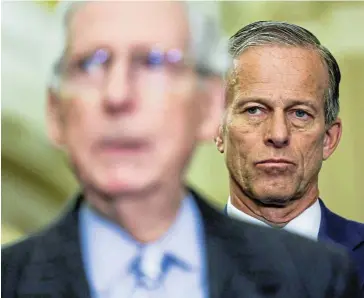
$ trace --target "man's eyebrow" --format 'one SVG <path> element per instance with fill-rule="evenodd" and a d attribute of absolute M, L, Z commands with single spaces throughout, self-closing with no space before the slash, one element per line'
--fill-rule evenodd
<path fill-rule="evenodd" d="M 240 108 L 245 105 L 252 102 L 257 103 L 264 105 L 271 105 L 271 101 L 265 98 L 259 97 L 241 97 L 236 99 L 233 105 L 234 108 Z"/>
<path fill-rule="evenodd" d="M 298 105 L 307 106 L 309 107 L 316 112 L 317 112 L 318 107 L 311 101 L 313 100 L 304 100 L 297 99 L 293 100 L 290 100 L 289 103 L 289 107 L 298 106 Z"/>
<path fill-rule="evenodd" d="M 238 109 L 245 105 L 249 103 L 256 103 L 268 106 L 272 106 L 273 101 L 263 97 L 242 97 L 236 99 L 234 104 L 233 105 L 234 109 Z M 291 99 L 293 100 L 287 99 L 289 100 L 284 100 L 288 103 L 287 104 L 286 108 L 291 108 L 295 106 L 306 106 L 317 112 L 318 108 L 317 107 L 312 101 L 313 100 L 295 99 Z"/>
<path fill-rule="evenodd" d="M 101 49 L 111 52 L 112 52 L 112 48 L 105 43 L 99 43 L 97 44 L 91 44 L 86 47 L 87 46 L 80 46 L 75 49 L 73 48 L 69 48 L 67 52 L 68 56 L 73 59 L 78 59 L 83 58 L 89 56 L 93 54 L 97 51 Z"/>

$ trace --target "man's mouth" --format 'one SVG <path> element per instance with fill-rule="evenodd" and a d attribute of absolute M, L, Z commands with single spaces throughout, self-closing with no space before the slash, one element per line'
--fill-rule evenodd
<path fill-rule="evenodd" d="M 132 155 L 144 153 L 147 151 L 150 146 L 149 142 L 143 139 L 133 138 L 114 138 L 112 139 L 105 139 L 100 142 L 98 147 L 100 152 L 107 155 Z"/>
<path fill-rule="evenodd" d="M 278 158 L 280 159 L 266 159 L 255 163 L 255 166 L 259 169 L 263 170 L 265 172 L 272 174 L 277 174 L 291 172 L 291 170 L 297 165 L 291 160 Z"/>

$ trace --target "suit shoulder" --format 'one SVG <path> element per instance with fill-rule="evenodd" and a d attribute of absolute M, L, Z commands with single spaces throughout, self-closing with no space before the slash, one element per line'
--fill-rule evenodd
<path fill-rule="evenodd" d="M 257 265 L 253 267 L 261 271 L 262 265 L 264 272 L 270 271 L 272 275 L 268 278 L 278 278 L 279 275 L 282 280 L 289 280 L 298 286 L 302 286 L 307 292 L 320 298 L 321 293 L 328 292 L 333 294 L 328 297 L 361 297 L 359 290 L 359 280 L 353 262 L 346 251 L 337 247 L 326 243 L 314 241 L 288 232 L 244 224 L 234 230 L 243 234 L 240 238 L 241 244 L 240 249 L 243 243 L 249 243 L 247 249 L 253 252 L 256 257 L 254 262 L 251 257 L 249 263 Z M 316 296 L 312 293 L 317 293 Z"/>
<path fill-rule="evenodd" d="M 15 242 L 8 244 L 3 245 L 1 249 L 1 253 L 2 273 L 4 274 L 10 266 L 14 267 L 14 266 L 26 263 L 27 260 L 32 252 L 35 245 L 39 238 L 39 235 L 36 235 L 24 238 L 23 238 Z"/>
<path fill-rule="evenodd" d="M 364 223 L 359 222 L 345 218 L 327 208 L 321 200 L 321 207 L 323 215 L 327 221 L 327 225 L 331 225 L 329 226 L 336 229 L 342 229 L 342 233 L 346 234 L 347 233 L 351 234 L 353 233 L 360 237 L 360 238 L 364 240 Z"/>
<path fill-rule="evenodd" d="M 20 240 L 14 243 L 3 245 L 1 251 L 1 271 L 2 275 L 1 280 L 1 297 L 16 297 L 15 292 L 20 279 L 25 268 L 30 261 L 31 256 L 34 250 L 34 247 L 37 241 L 37 236 L 32 236 Z"/>
<path fill-rule="evenodd" d="M 333 272 L 344 272 L 352 271 L 353 265 L 346 251 L 342 249 L 327 243 L 314 241 L 282 230 L 273 230 L 269 228 L 257 226 L 232 220 L 231 225 L 231 230 L 230 239 L 236 239 L 233 242 L 239 241 L 247 243 L 248 241 L 250 247 L 264 258 L 267 263 L 279 262 L 290 259 L 298 270 L 303 274 L 307 276 L 313 275 L 316 276 L 321 273 L 326 274 L 330 274 Z"/>
<path fill-rule="evenodd" d="M 351 228 L 356 230 L 357 232 L 362 238 L 364 241 L 364 224 L 359 222 L 347 219 L 344 219 L 348 221 L 348 224 Z"/>
<path fill-rule="evenodd" d="M 289 237 L 283 237 L 282 239 L 284 244 L 289 252 L 293 258 L 298 259 L 303 259 L 303 261 L 308 261 L 307 258 L 314 256 L 315 259 L 320 260 L 320 262 L 332 262 L 332 264 L 343 262 L 346 263 L 349 258 L 345 250 L 332 244 L 319 241 L 315 241 L 298 236 L 299 235 L 290 234 Z"/>
<path fill-rule="evenodd" d="M 332 215 L 336 217 L 339 221 L 344 222 L 351 228 L 356 230 L 363 238 L 364 236 L 364 223 L 363 223 L 349 219 L 343 217 L 331 211 L 329 211 Z"/>
<path fill-rule="evenodd" d="M 361 297 L 358 291 L 359 287 L 359 280 L 355 265 L 347 250 L 334 244 L 321 241 L 312 241 L 296 235 L 288 235 L 291 237 L 285 237 L 284 243 L 293 261 L 297 266 L 296 267 L 303 282 L 307 285 L 314 287 L 316 282 L 314 277 L 320 278 L 323 284 L 330 284 L 332 291 L 339 293 L 345 293 L 342 297 Z"/>
<path fill-rule="evenodd" d="M 28 236 L 27 236 L 16 241 L 8 244 L 2 245 L 1 250 L 1 259 L 2 279 L 2 283 L 7 278 L 11 276 L 14 277 L 15 274 L 19 274 L 28 264 L 32 262 L 33 258 L 38 259 L 40 258 L 39 254 L 43 251 L 39 248 L 43 246 L 46 242 L 47 236 L 50 229 L 45 229 Z"/>

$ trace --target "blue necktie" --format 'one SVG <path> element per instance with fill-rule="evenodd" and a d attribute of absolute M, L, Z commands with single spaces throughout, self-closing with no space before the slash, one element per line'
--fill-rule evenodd
<path fill-rule="evenodd" d="M 141 250 L 139 255 L 137 256 L 133 265 L 133 272 L 136 279 L 136 285 L 135 290 L 133 293 L 133 298 L 146 297 L 147 294 L 152 292 L 156 290 L 160 291 L 161 286 L 166 272 L 167 267 L 168 259 L 164 253 L 157 247 L 146 247 Z"/>

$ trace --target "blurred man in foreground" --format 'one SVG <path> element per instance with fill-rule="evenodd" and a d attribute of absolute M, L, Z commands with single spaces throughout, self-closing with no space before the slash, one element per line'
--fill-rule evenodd
<path fill-rule="evenodd" d="M 245 297 L 357 297 L 356 277 L 348 259 L 340 253 L 304 239 L 234 221 L 214 210 L 196 193 L 184 186 L 183 174 L 197 142 L 211 139 L 219 123 L 223 107 L 223 97 L 218 84 L 211 77 L 214 73 L 210 57 L 213 46 L 209 26 L 197 45 L 194 33 L 202 31 L 192 23 L 193 11 L 186 11 L 186 4 L 181 2 L 84 2 L 68 6 L 66 17 L 67 38 L 63 54 L 55 70 L 55 79 L 50 90 L 47 113 L 50 137 L 55 144 L 66 149 L 71 163 L 82 186 L 82 191 L 71 208 L 62 219 L 44 231 L 2 251 L 2 297 L 159 297 L 210 297 L 214 298 Z"/>
<path fill-rule="evenodd" d="M 230 178 L 230 196 L 225 211 L 229 216 L 260 225 L 278 227 L 314 239 L 320 239 L 336 243 L 346 248 L 353 258 L 360 272 L 362 286 L 364 287 L 364 225 L 353 221 L 347 220 L 331 212 L 319 198 L 318 177 L 323 161 L 329 158 L 338 145 L 342 130 L 341 121 L 338 117 L 340 72 L 339 67 L 334 57 L 310 32 L 296 25 L 280 22 L 267 22 L 253 23 L 243 28 L 231 37 L 229 51 L 234 60 L 234 66 L 228 79 L 227 108 L 216 142 L 219 151 L 225 154 L 225 158 Z"/>

